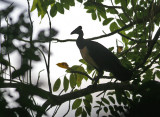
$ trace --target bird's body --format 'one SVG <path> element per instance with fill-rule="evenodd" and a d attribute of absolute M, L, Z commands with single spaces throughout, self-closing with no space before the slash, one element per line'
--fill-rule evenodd
<path fill-rule="evenodd" d="M 74 30 L 71 34 L 79 34 L 79 36 L 76 42 L 77 45 L 81 53 L 82 57 L 85 61 L 91 65 L 101 74 L 103 74 L 103 71 L 108 71 L 112 73 L 116 78 L 117 79 L 121 81 L 126 81 L 131 79 L 132 73 L 131 71 L 122 66 L 122 65 L 117 57 L 110 51 L 102 45 L 100 43 L 93 41 L 89 40 L 85 40 L 83 37 L 83 34 L 82 27 L 80 26 Z"/>

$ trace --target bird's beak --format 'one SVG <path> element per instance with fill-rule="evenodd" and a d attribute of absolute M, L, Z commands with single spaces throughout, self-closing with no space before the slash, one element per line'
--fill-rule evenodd
<path fill-rule="evenodd" d="M 82 30 L 82 26 L 78 26 L 76 29 L 71 32 L 71 34 L 78 34 L 80 33 L 78 32 Z"/>
<path fill-rule="evenodd" d="M 77 34 L 76 31 L 76 29 L 72 31 L 71 34 L 72 35 L 73 34 Z"/>

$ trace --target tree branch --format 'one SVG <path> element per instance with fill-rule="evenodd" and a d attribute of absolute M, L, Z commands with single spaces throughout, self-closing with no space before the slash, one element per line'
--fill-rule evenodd
<path fill-rule="evenodd" d="M 44 105 L 43 103 L 42 109 L 46 110 L 46 108 L 50 105 L 54 106 L 57 105 L 63 104 L 64 102 L 78 98 L 90 94 L 100 91 L 109 90 L 114 90 L 119 89 L 124 90 L 128 90 L 132 91 L 137 89 L 137 86 L 126 83 L 113 83 L 109 82 L 111 83 L 107 83 L 96 85 L 97 86 L 91 85 L 86 88 L 73 92 L 68 93 L 58 96 L 59 95 L 54 95 L 49 92 L 35 86 L 31 85 L 29 85 L 21 83 L 1 83 L 0 88 L 16 88 L 22 91 L 23 93 L 24 91 L 26 95 L 36 95 L 44 99 L 48 99 L 47 100 Z"/>

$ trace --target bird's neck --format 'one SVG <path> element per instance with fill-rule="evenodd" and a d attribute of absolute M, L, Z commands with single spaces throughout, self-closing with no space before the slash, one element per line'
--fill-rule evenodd
<path fill-rule="evenodd" d="M 83 49 L 85 46 L 85 41 L 83 37 L 83 32 L 79 32 L 79 34 L 78 38 L 76 42 L 79 49 Z"/>

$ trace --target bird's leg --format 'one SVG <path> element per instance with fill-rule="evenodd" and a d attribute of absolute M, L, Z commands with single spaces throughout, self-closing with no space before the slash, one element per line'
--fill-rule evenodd
<path fill-rule="evenodd" d="M 99 71 L 98 74 L 94 79 L 94 83 L 92 84 L 96 85 L 98 81 L 103 75 L 103 71 Z"/>

